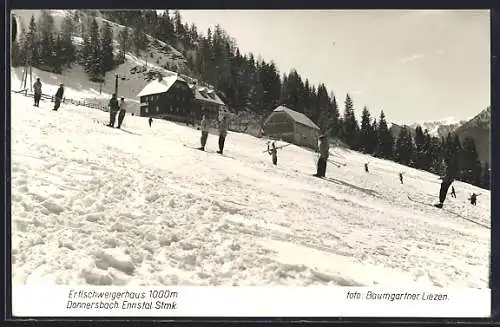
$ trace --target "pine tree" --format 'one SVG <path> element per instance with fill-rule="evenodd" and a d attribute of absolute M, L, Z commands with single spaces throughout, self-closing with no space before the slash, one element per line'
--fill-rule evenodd
<path fill-rule="evenodd" d="M 71 67 L 71 63 L 75 60 L 76 50 L 75 46 L 74 46 L 72 37 L 74 33 L 76 33 L 75 17 L 67 15 L 64 19 L 62 23 L 61 31 L 60 36 L 60 47 L 59 58 L 62 64 Z"/>
<path fill-rule="evenodd" d="M 405 125 L 400 131 L 398 138 L 396 142 L 394 152 L 396 161 L 404 165 L 411 166 L 413 165 L 412 159 L 414 152 L 414 148 L 411 133 Z"/>
<path fill-rule="evenodd" d="M 379 142 L 378 129 L 378 124 L 376 119 L 374 119 L 370 129 L 369 148 L 367 149 L 369 154 L 374 154 L 376 150 L 377 146 Z"/>
<path fill-rule="evenodd" d="M 168 10 L 165 10 L 165 11 L 162 16 L 159 17 L 158 22 L 158 26 L 156 30 L 155 36 L 160 40 L 167 43 L 171 43 L 175 40 L 174 27 L 172 21 L 169 14 Z"/>
<path fill-rule="evenodd" d="M 445 163 L 443 155 L 443 151 L 444 143 L 437 137 L 430 137 L 429 158 L 430 164 L 429 171 L 433 173 L 437 174 L 441 176 L 445 173 Z"/>
<path fill-rule="evenodd" d="M 40 56 L 38 46 L 39 48 L 39 39 L 37 31 L 37 26 L 34 16 L 31 16 L 30 23 L 29 22 L 28 32 L 26 36 L 26 41 L 23 48 L 26 55 L 27 62 L 33 65 L 37 65 L 40 61 Z"/>
<path fill-rule="evenodd" d="M 432 139 L 427 129 L 422 133 L 422 143 L 419 148 L 418 142 L 416 136 L 415 143 L 415 152 L 416 150 L 414 161 L 415 159 L 415 165 L 418 169 L 422 169 L 428 171 L 430 171 L 432 164 L 434 161 L 433 156 L 435 155 L 431 152 L 432 148 Z"/>
<path fill-rule="evenodd" d="M 331 99 L 331 107 L 330 105 L 332 112 L 332 120 L 329 128 L 330 130 L 330 137 L 335 138 L 340 137 L 342 127 L 340 123 L 340 115 L 338 105 L 336 99 L 336 98 L 333 93 L 332 93 L 330 97 Z"/>
<path fill-rule="evenodd" d="M 462 166 L 463 168 L 461 177 L 463 181 L 477 186 L 481 186 L 482 182 L 482 169 L 480 161 L 479 161 L 474 139 L 469 137 L 465 137 L 463 141 L 462 159 L 463 161 Z"/>
<path fill-rule="evenodd" d="M 58 34 L 55 41 L 53 48 L 52 58 L 51 59 L 51 65 L 53 69 L 57 74 L 61 74 L 62 73 L 63 65 L 67 62 L 67 58 L 61 58 L 60 54 L 64 52 L 62 51 L 63 47 L 63 44 L 61 38 L 62 37 Z"/>
<path fill-rule="evenodd" d="M 261 75 L 260 71 L 261 67 L 259 65 L 256 70 L 251 79 L 252 80 L 251 85 L 250 91 L 248 96 L 247 103 L 246 107 L 250 110 L 255 113 L 260 113 L 264 111 L 264 90 L 262 84 Z"/>
<path fill-rule="evenodd" d="M 328 95 L 327 90 L 324 84 L 321 84 L 318 86 L 317 101 L 320 113 L 318 124 L 323 134 L 324 133 L 328 133 L 329 126 L 333 125 L 332 124 L 333 118 L 333 112 L 332 112 L 330 99 Z"/>
<path fill-rule="evenodd" d="M 101 29 L 101 36 L 102 68 L 102 74 L 113 69 L 115 64 L 114 64 L 113 32 L 110 25 L 105 21 Z"/>
<path fill-rule="evenodd" d="M 55 70 L 55 61 L 57 60 L 57 56 L 55 54 L 55 36 L 56 32 L 53 18 L 48 10 L 42 10 L 38 23 L 38 31 L 40 42 L 39 48 L 40 50 L 40 55 L 38 63 L 42 69 Z"/>
<path fill-rule="evenodd" d="M 86 55 L 85 62 L 85 68 L 86 72 L 90 75 L 91 80 L 96 81 L 100 80 L 102 76 L 103 68 L 103 60 L 100 41 L 99 32 L 99 27 L 94 16 L 91 24 L 89 34 L 84 42 L 85 54 Z"/>
<path fill-rule="evenodd" d="M 119 53 L 117 61 L 120 64 L 124 62 L 125 60 L 125 54 L 129 51 L 130 51 L 131 46 L 130 45 L 131 41 L 130 40 L 130 33 L 128 28 L 123 28 L 119 33 Z"/>
<path fill-rule="evenodd" d="M 354 113 L 354 109 L 352 100 L 349 94 L 346 95 L 345 106 L 343 124 L 343 134 L 344 140 L 351 148 L 356 149 L 358 148 L 359 134 L 359 127 Z"/>
<path fill-rule="evenodd" d="M 389 159 L 393 159 L 393 150 L 394 140 L 388 128 L 387 123 L 385 119 L 385 115 L 383 111 L 381 111 L 378 127 L 378 143 L 375 151 L 375 155 L 382 158 Z"/>
<path fill-rule="evenodd" d="M 370 153 L 371 149 L 372 128 L 371 123 L 371 119 L 370 114 L 366 105 L 363 109 L 362 114 L 361 126 L 360 135 L 360 150 L 364 153 Z"/>
<path fill-rule="evenodd" d="M 426 140 L 422 129 L 420 126 L 417 126 L 415 130 L 415 135 L 414 139 L 415 145 L 415 150 L 414 157 L 415 167 L 418 169 L 424 169 L 426 165 L 425 162 L 426 158 L 425 145 Z"/>
<path fill-rule="evenodd" d="M 147 49 L 147 39 L 145 33 L 145 21 L 143 16 L 142 15 L 138 15 L 135 19 L 133 32 L 132 33 L 132 43 L 134 47 L 134 50 L 136 54 L 140 54 L 140 52 Z"/>
<path fill-rule="evenodd" d="M 181 42 L 185 34 L 184 26 L 183 25 L 181 16 L 179 10 L 175 10 L 174 13 L 174 22 L 175 34 L 178 40 Z"/>

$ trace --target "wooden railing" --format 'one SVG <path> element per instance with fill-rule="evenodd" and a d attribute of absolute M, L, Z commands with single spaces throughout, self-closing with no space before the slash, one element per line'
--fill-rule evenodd
<path fill-rule="evenodd" d="M 63 103 L 69 103 L 78 106 L 83 106 L 88 108 L 97 109 L 104 111 L 108 111 L 108 110 L 107 106 L 103 106 L 99 104 L 94 103 L 83 100 L 77 100 L 70 98 L 63 97 L 62 102 Z M 29 91 L 29 93 L 27 89 L 26 90 L 14 91 L 11 91 L 18 94 L 21 94 L 28 97 L 34 97 L 34 92 Z M 55 102 L 55 96 L 53 95 L 43 94 L 42 92 L 41 99 L 47 99 L 51 101 L 51 102 Z"/>

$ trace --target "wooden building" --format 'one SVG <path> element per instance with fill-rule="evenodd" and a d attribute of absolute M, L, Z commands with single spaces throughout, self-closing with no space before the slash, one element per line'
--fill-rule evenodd
<path fill-rule="evenodd" d="M 217 94 L 213 88 L 206 86 L 199 85 L 197 81 L 186 76 L 173 73 L 172 75 L 155 80 L 147 84 L 144 88 L 138 95 L 141 103 L 140 116 L 155 117 L 178 121 L 200 120 L 202 112 L 209 114 L 213 119 L 222 111 L 228 111 L 227 107 Z"/>
<path fill-rule="evenodd" d="M 229 112 L 227 107 L 217 94 L 215 90 L 211 88 L 204 86 L 200 86 L 196 84 L 192 84 L 190 87 L 193 93 L 194 98 L 194 102 L 193 106 L 195 114 L 196 119 L 201 119 L 201 116 L 203 113 L 208 115 L 212 119 L 216 119 L 221 113 L 225 112 Z"/>
<path fill-rule="evenodd" d="M 264 122 L 263 127 L 264 135 L 274 138 L 282 139 L 287 142 L 306 147 L 317 148 L 318 137 L 320 134 L 320 128 L 305 115 L 290 109 L 284 106 L 279 106 L 270 114 Z"/>
<path fill-rule="evenodd" d="M 187 121 L 192 116 L 194 97 L 188 83 L 177 75 L 175 74 L 169 76 L 160 78 L 149 83 L 139 92 L 138 96 L 140 99 L 140 116 L 147 117 L 154 117 L 167 119 L 177 121 Z"/>

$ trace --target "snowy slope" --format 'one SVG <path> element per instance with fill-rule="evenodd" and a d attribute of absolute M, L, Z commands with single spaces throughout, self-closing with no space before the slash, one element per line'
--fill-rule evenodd
<path fill-rule="evenodd" d="M 123 131 L 104 127 L 108 113 L 64 104 L 58 112 L 51 111 L 51 104 L 45 101 L 36 109 L 32 107 L 32 99 L 12 93 L 12 248 L 13 280 L 15 284 L 37 284 L 41 283 L 119 285 L 252 285 L 289 284 L 298 285 L 326 284 L 330 285 L 443 286 L 487 287 L 490 241 L 490 230 L 460 218 L 451 213 L 408 201 L 407 193 L 434 203 L 439 186 L 437 176 L 345 150 L 334 150 L 348 166 L 339 168 L 329 164 L 327 174 L 331 181 L 313 178 L 316 154 L 292 145 L 280 150 L 278 167 L 272 166 L 270 156 L 263 153 L 266 142 L 248 135 L 231 133 L 227 137 L 226 156 L 215 154 L 217 138 L 210 134 L 207 153 L 185 147 L 183 143 L 198 145 L 200 131 L 165 121 L 155 120 L 150 129 L 146 118 L 126 116 Z M 490 192 L 462 183 L 455 183 L 458 199 L 447 199 L 446 208 L 489 225 Z M 465 199 L 473 191 L 482 193 L 477 207 L 468 206 Z M 405 171 L 405 185 L 400 185 L 397 174 Z M 364 174 L 363 163 L 370 161 L 370 174 Z"/>

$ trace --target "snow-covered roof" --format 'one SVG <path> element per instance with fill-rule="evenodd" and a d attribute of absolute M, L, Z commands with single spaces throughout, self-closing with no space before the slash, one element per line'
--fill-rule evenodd
<path fill-rule="evenodd" d="M 301 124 L 315 129 L 320 130 L 320 128 L 311 120 L 305 115 L 301 113 L 295 111 L 284 106 L 279 106 L 272 112 L 284 112 L 289 116 L 295 121 Z"/>
<path fill-rule="evenodd" d="M 178 76 L 176 75 L 170 75 L 172 76 L 167 76 L 162 79 L 161 81 L 157 80 L 157 79 L 147 84 L 137 95 L 138 97 L 150 95 L 163 93 L 168 91 L 173 84 L 178 80 Z"/>
<path fill-rule="evenodd" d="M 199 87 L 193 86 L 194 91 L 194 95 L 196 100 L 214 103 L 221 106 L 225 106 L 225 104 L 218 96 L 214 90 L 209 90 L 205 87 Z"/>

